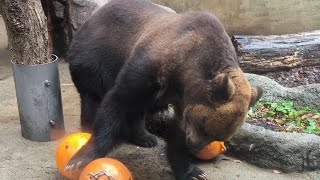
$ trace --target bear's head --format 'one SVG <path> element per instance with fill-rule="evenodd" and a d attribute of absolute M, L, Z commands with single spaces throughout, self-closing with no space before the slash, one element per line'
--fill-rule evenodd
<path fill-rule="evenodd" d="M 201 84 L 199 88 L 205 89 L 205 93 L 200 91 L 199 95 L 204 97 L 203 99 L 209 100 L 205 102 L 201 101 L 193 101 L 193 103 L 187 103 L 184 108 L 181 126 L 186 135 L 186 144 L 191 151 L 195 153 L 213 141 L 226 141 L 232 137 L 239 128 L 243 125 L 248 111 L 262 95 L 262 90 L 258 87 L 251 87 L 243 72 L 238 68 L 228 68 L 223 71 L 215 75 L 212 79 L 205 82 L 203 86 Z"/>

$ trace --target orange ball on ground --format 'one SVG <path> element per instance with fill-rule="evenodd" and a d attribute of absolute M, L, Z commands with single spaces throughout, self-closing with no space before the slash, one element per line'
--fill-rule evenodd
<path fill-rule="evenodd" d="M 108 158 L 100 158 L 93 161 L 86 166 L 83 170 L 80 176 L 79 180 L 88 180 L 92 179 L 101 180 L 107 180 L 111 179 L 118 180 L 133 180 L 131 173 L 125 165 L 119 161 L 114 159 Z"/>
<path fill-rule="evenodd" d="M 226 147 L 224 146 L 224 142 L 222 141 L 214 141 L 201 150 L 196 156 L 200 159 L 204 160 L 208 160 L 212 159 L 225 152 L 226 151 Z"/>
<path fill-rule="evenodd" d="M 69 161 L 81 148 L 83 146 L 87 143 L 91 136 L 91 134 L 87 133 L 75 133 L 65 137 L 60 141 L 56 151 L 56 164 L 60 173 L 65 177 L 69 179 L 75 180 L 78 179 L 81 172 L 77 171 L 71 171 L 69 172 L 65 171 L 65 167 L 68 163 Z"/>

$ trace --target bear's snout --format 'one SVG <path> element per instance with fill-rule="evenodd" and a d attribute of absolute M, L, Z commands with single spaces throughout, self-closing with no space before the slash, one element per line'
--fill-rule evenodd
<path fill-rule="evenodd" d="M 186 145 L 188 149 L 192 154 L 196 154 L 197 153 L 207 145 L 211 142 L 210 138 L 209 138 L 199 135 L 199 132 L 187 130 L 186 133 Z"/>
<path fill-rule="evenodd" d="M 193 142 L 192 139 L 188 138 L 186 140 L 186 144 L 188 149 L 192 154 L 196 154 L 200 151 L 207 145 L 206 143 L 202 143 L 198 142 L 197 144 L 197 142 Z"/>

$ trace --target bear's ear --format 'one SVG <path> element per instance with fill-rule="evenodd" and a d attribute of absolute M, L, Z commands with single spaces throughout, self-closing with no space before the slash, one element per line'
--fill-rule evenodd
<path fill-rule="evenodd" d="M 235 91 L 235 87 L 234 84 L 229 78 L 226 74 L 222 73 L 217 75 L 212 79 L 214 80 L 209 81 L 211 86 L 212 99 L 215 100 L 227 100 L 231 98 Z"/>
<path fill-rule="evenodd" d="M 254 86 L 252 87 L 251 88 L 251 100 L 249 104 L 249 107 L 252 107 L 261 97 L 263 93 L 263 92 L 262 88 Z"/>

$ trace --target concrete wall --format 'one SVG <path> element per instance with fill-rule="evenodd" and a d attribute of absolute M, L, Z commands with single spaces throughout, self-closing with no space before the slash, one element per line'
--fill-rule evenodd
<path fill-rule="evenodd" d="M 232 34 L 262 34 L 266 35 L 273 34 L 280 34 L 295 33 L 307 31 L 320 30 L 320 0 L 151 0 L 157 3 L 170 7 L 179 12 L 189 11 L 191 10 L 208 11 L 214 13 L 224 24 L 228 32 Z"/>
<path fill-rule="evenodd" d="M 206 11 L 214 13 L 224 24 L 227 30 L 231 34 L 262 34 L 266 35 L 271 34 L 282 34 L 303 32 L 307 31 L 320 30 L 320 0 L 285 0 L 281 1 L 277 0 L 151 0 L 154 2 L 170 7 L 179 12 L 189 11 L 193 10 L 200 11 Z M 7 36 L 3 20 L 0 14 L 0 49 L 7 48 Z M 109 0 L 92 0 L 100 6 L 107 2 Z"/>

